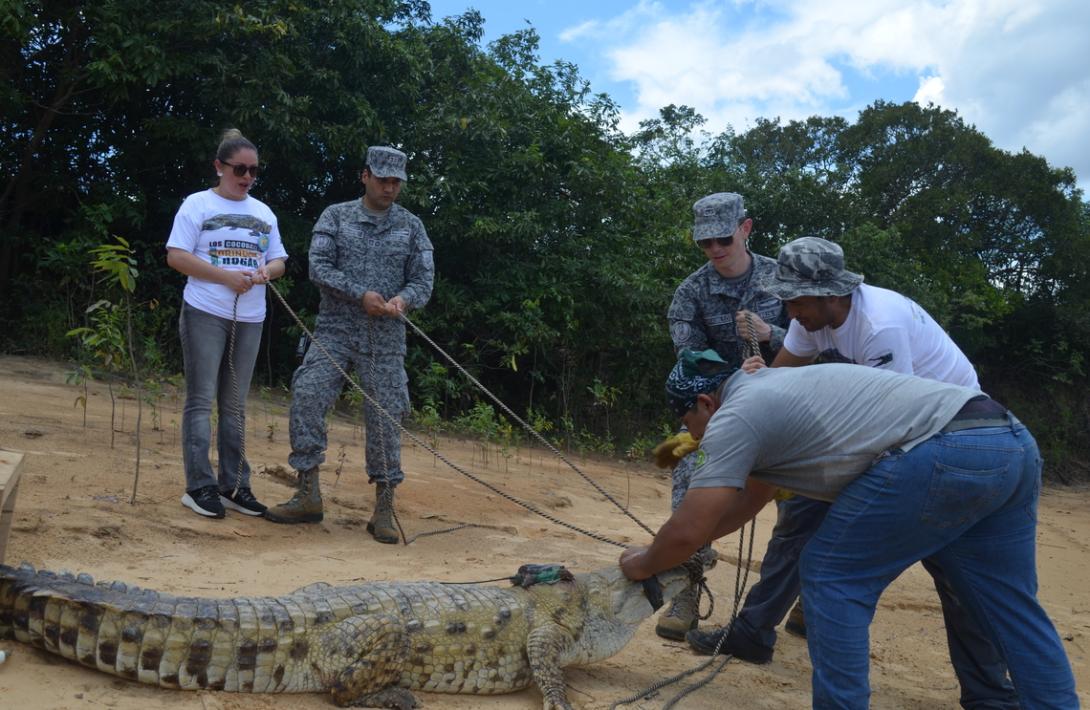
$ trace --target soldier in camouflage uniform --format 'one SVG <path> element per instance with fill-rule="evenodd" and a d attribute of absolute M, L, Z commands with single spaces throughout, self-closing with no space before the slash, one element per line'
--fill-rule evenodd
<path fill-rule="evenodd" d="M 398 537 L 393 518 L 393 489 L 405 479 L 400 464 L 400 429 L 390 417 L 399 419 L 410 410 L 405 369 L 406 335 L 401 313 L 424 306 L 431 296 L 434 276 L 433 248 L 420 219 L 395 203 L 406 175 L 406 154 L 391 147 L 369 147 L 361 178 L 365 188 L 364 198 L 327 207 L 315 225 L 309 253 L 311 280 L 319 286 L 321 299 L 315 337 L 344 371 L 354 369 L 367 394 L 380 404 L 389 418 L 365 399 L 366 465 L 369 481 L 376 484 L 376 508 L 367 529 L 380 542 L 397 543 Z M 342 376 L 319 347 L 311 347 L 293 377 L 290 419 L 291 454 L 288 463 L 299 472 L 299 489 L 291 500 L 266 511 L 266 518 L 281 523 L 318 522 L 323 516 L 317 469 L 324 460 L 327 440 L 324 418 L 345 385 Z"/>
<path fill-rule="evenodd" d="M 687 277 L 677 289 L 667 315 L 675 352 L 712 349 L 731 366 L 738 367 L 742 361 L 748 335 L 747 313 L 752 322 L 763 356 L 770 360 L 781 347 L 789 320 L 782 302 L 778 298 L 755 287 L 756 283 L 763 283 L 777 268 L 777 261 L 750 251 L 747 244 L 753 223 L 746 215 L 742 197 L 735 193 L 715 193 L 695 202 L 693 237 L 709 261 Z M 679 459 L 659 454 L 656 459 L 662 465 L 674 465 L 672 505 L 676 508 L 688 487 L 688 478 L 692 470 L 692 457 L 687 455 Z M 674 449 L 696 448 L 688 434 L 684 432 Z"/>
<path fill-rule="evenodd" d="M 695 202 L 693 238 L 709 260 L 686 279 L 677 289 L 667 315 L 675 351 L 712 349 L 732 367 L 738 367 L 742 361 L 751 320 L 763 357 L 770 360 L 781 348 L 789 320 L 781 300 L 759 287 L 777 271 L 777 260 L 751 252 L 747 244 L 754 223 L 747 216 L 742 197 L 735 193 L 714 193 Z M 798 536 L 800 526 L 807 530 L 812 516 L 824 513 L 825 505 L 799 496 L 787 501 L 778 501 L 779 517 L 762 564 L 762 578 L 746 598 L 747 617 L 735 623 L 740 627 L 750 624 L 763 641 L 772 630 L 788 613 L 798 594 L 798 575 L 783 577 L 779 568 L 793 570 L 805 539 Z M 685 494 L 695 465 L 697 444 L 685 430 L 656 447 L 656 462 L 662 467 L 672 466 L 672 510 L 677 508 Z M 660 617 L 655 630 L 660 637 L 682 641 L 690 631 L 696 633 L 698 591 L 695 587 L 677 596 L 668 611 Z M 714 551 L 705 547 L 701 553 L 709 563 L 714 560 Z"/>

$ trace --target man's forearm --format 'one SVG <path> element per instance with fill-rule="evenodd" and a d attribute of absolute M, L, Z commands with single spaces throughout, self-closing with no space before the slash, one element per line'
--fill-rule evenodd
<path fill-rule="evenodd" d="M 643 579 L 681 564 L 694 554 L 706 541 L 692 536 L 690 530 L 686 530 L 684 525 L 675 523 L 672 517 L 657 533 L 652 544 L 631 560 L 632 570 L 638 574 L 638 578 Z"/>
<path fill-rule="evenodd" d="M 770 366 L 774 368 L 781 367 L 795 367 L 807 365 L 813 361 L 814 357 L 804 357 L 796 355 L 790 352 L 786 347 L 782 347 L 778 352 Z"/>
<path fill-rule="evenodd" d="M 760 511 L 774 496 L 778 489 L 750 478 L 747 482 L 746 486 L 735 500 L 733 505 L 725 509 L 714 529 L 711 539 L 717 539 L 733 532 L 740 528 L 755 517 Z"/>

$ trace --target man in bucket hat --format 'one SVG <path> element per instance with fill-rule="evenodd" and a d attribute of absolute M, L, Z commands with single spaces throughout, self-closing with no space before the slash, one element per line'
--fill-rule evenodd
<path fill-rule="evenodd" d="M 701 443 L 702 456 L 681 505 L 656 534 L 650 546 L 625 550 L 619 561 L 627 578 L 640 581 L 682 562 L 708 541 L 731 533 L 753 518 L 780 488 L 831 503 L 828 513 L 801 556 L 802 591 L 807 611 L 814 707 L 863 709 L 869 705 L 869 629 L 882 591 L 914 562 L 930 557 L 942 566 L 964 612 L 976 620 L 1008 664 L 1020 707 L 1079 707 L 1071 668 L 1058 633 L 1036 599 L 1035 539 L 1041 460 L 1034 438 L 1008 410 L 975 389 L 873 368 L 834 363 L 812 368 L 762 369 L 752 374 L 737 371 L 715 387 L 682 357 L 667 380 L 667 395 L 674 410 L 693 402 L 681 418 Z M 965 707 L 1006 707 L 993 701 L 969 705 Z"/>
<path fill-rule="evenodd" d="M 922 307 L 901 294 L 863 283 L 864 277 L 845 268 L 843 249 L 835 243 L 815 237 L 803 237 L 786 244 L 779 253 L 776 269 L 763 277 L 762 288 L 783 301 L 792 320 L 782 347 L 772 366 L 797 366 L 811 363 L 820 355 L 825 360 L 867 365 L 975 388 L 980 388 L 973 366 L 949 336 Z"/>
<path fill-rule="evenodd" d="M 317 469 L 324 460 L 327 442 L 324 418 L 345 385 L 337 366 L 346 371 L 353 367 L 366 392 L 395 420 L 408 412 L 409 399 L 405 369 L 406 339 L 401 313 L 424 306 L 430 298 L 434 278 L 433 247 L 419 218 L 395 203 L 406 177 L 406 154 L 390 146 L 370 146 L 361 176 L 365 191 L 363 198 L 328 207 L 315 225 L 309 254 L 311 279 L 322 293 L 315 335 L 333 361 L 319 348 L 311 348 L 293 377 L 290 428 L 292 451 L 288 461 L 299 473 L 299 488 L 291 500 L 267 510 L 264 517 L 279 523 L 319 522 L 324 516 Z M 400 464 L 400 431 L 396 423 L 365 399 L 366 465 L 369 481 L 376 485 L 376 507 L 366 529 L 381 543 L 397 543 L 398 535 L 393 516 L 394 488 L 405 479 Z"/>
<path fill-rule="evenodd" d="M 736 193 L 724 192 L 705 196 L 694 203 L 692 238 L 708 260 L 678 286 L 668 311 L 668 322 L 676 354 L 687 349 L 698 351 L 711 349 L 725 361 L 736 366 L 741 363 L 751 323 L 763 355 L 771 359 L 781 345 L 789 321 L 780 300 L 758 287 L 777 269 L 774 259 L 750 252 L 748 245 L 754 222 L 748 217 L 742 196 Z M 696 441 L 683 430 L 661 443 L 654 451 L 656 463 L 663 468 L 672 467 L 672 504 L 675 509 L 684 495 L 695 460 Z M 661 637 L 680 641 L 698 625 L 699 588 L 693 586 L 676 596 L 668 610 L 659 616 L 655 631 Z M 715 553 L 709 547 L 700 553 L 709 567 L 715 563 Z M 775 536 L 769 547 L 775 549 L 783 540 Z"/>
<path fill-rule="evenodd" d="M 777 259 L 777 267 L 761 287 L 783 300 L 792 319 L 782 348 L 773 361 L 773 367 L 790 367 L 808 364 L 819 358 L 824 362 L 855 363 L 980 390 L 973 365 L 940 326 L 919 305 L 899 293 L 864 284 L 864 276 L 846 269 L 842 247 L 832 242 L 814 237 L 802 237 L 783 246 Z M 928 557 L 921 562 L 934 579 L 944 613 L 951 659 L 962 689 L 964 707 L 1019 708 L 1003 657 L 956 597 L 940 565 Z M 748 598 L 733 626 L 727 630 L 694 634 L 689 640 L 694 649 L 710 654 L 723 633 L 727 633 L 726 647 L 754 653 L 754 648 L 767 647 L 770 659 L 772 632 L 748 622 L 760 615 L 751 612 Z M 761 584 L 774 584 L 782 589 L 799 589 L 798 553 L 789 563 L 762 570 Z M 799 554 L 818 528 L 826 510 L 816 508 L 803 524 L 795 526 Z M 764 362 L 754 357 L 742 366 L 748 373 L 764 367 Z"/>

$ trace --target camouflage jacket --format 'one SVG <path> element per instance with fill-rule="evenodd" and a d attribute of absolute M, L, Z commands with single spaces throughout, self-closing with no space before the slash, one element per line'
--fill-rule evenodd
<path fill-rule="evenodd" d="M 685 348 L 700 350 L 712 348 L 729 363 L 739 366 L 744 350 L 744 334 L 739 335 L 735 323 L 735 312 L 745 309 L 753 312 L 772 327 L 771 342 L 761 344 L 762 353 L 768 362 L 781 347 L 789 320 L 785 308 L 780 300 L 756 287 L 769 272 L 774 273 L 777 268 L 776 260 L 752 253 L 753 265 L 748 279 L 733 283 L 722 277 L 709 262 L 691 274 L 676 290 L 667 315 L 676 353 Z"/>
<path fill-rule="evenodd" d="M 317 326 L 319 340 L 332 338 L 360 352 L 405 354 L 405 325 L 400 319 L 368 316 L 362 308 L 362 296 L 368 291 L 376 291 L 386 299 L 401 296 L 410 311 L 424 306 L 431 296 L 434 277 L 433 247 L 419 218 L 397 204 L 393 204 L 383 220 L 377 223 L 363 208 L 361 199 L 328 206 L 315 225 L 309 252 L 309 278 L 320 288 L 321 300 Z M 374 344 L 370 339 L 373 330 Z"/>

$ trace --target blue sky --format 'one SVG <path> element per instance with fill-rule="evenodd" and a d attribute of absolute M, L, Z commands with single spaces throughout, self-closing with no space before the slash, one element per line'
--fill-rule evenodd
<path fill-rule="evenodd" d="M 691 105 L 709 120 L 704 129 L 715 135 L 729 125 L 742 132 L 757 118 L 801 119 L 813 115 L 841 115 L 854 122 L 859 110 L 876 100 L 931 102 L 956 111 L 1003 149 L 1041 154 L 1053 165 L 1073 168 L 1084 191 L 1090 189 L 1090 2 L 1079 0 L 621 0 L 430 0 L 434 19 L 477 9 L 485 19 L 485 43 L 530 24 L 540 33 L 542 62 L 564 59 L 576 63 L 595 91 L 608 93 L 622 107 L 622 128 L 630 132 L 668 103 Z"/>

